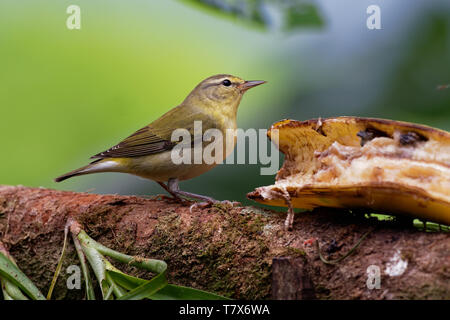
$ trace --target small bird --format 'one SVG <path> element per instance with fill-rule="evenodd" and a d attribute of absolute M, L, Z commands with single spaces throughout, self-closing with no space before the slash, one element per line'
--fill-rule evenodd
<path fill-rule="evenodd" d="M 110 149 L 92 156 L 95 160 L 88 165 L 65 174 L 55 179 L 56 183 L 75 176 L 104 172 L 118 172 L 131 174 L 156 181 L 162 187 L 176 199 L 191 198 L 210 203 L 217 202 L 213 198 L 184 191 L 179 189 L 178 182 L 196 177 L 212 169 L 217 163 L 207 163 L 203 160 L 199 163 L 185 163 L 175 164 L 172 158 L 172 150 L 179 142 L 171 140 L 172 132 L 177 129 L 185 129 L 191 137 L 192 145 L 187 146 L 189 152 L 194 152 L 194 139 L 199 136 L 194 132 L 195 122 L 200 121 L 201 125 L 201 136 L 209 129 L 218 129 L 222 134 L 223 151 L 220 156 L 222 162 L 234 148 L 236 141 L 236 135 L 230 136 L 226 134 L 226 130 L 237 130 L 236 120 L 238 107 L 242 97 L 248 89 L 265 83 L 265 81 L 246 81 L 236 76 L 221 74 L 207 78 L 197 85 L 182 103 L 148 125 L 137 131 Z M 202 138 L 201 144 L 206 145 Z"/>

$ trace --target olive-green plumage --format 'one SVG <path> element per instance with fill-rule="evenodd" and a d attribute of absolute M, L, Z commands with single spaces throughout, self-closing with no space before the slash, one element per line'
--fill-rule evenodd
<path fill-rule="evenodd" d="M 202 133 L 211 128 L 219 129 L 224 135 L 224 146 L 228 146 L 228 150 L 233 150 L 236 138 L 226 139 L 226 129 L 237 129 L 236 118 L 237 110 L 243 95 L 248 89 L 263 83 L 265 81 L 246 81 L 234 76 L 222 74 L 210 77 L 198 84 L 182 103 L 148 125 L 139 130 L 113 147 L 92 157 L 95 161 L 88 165 L 56 178 L 56 183 L 74 176 L 102 172 L 120 172 L 132 174 L 154 180 L 160 183 L 172 180 L 186 180 L 199 175 L 211 169 L 216 164 L 173 164 L 171 157 L 171 151 L 178 142 L 171 141 L 172 132 L 177 129 L 187 129 L 194 141 L 194 121 L 201 121 Z M 223 160 L 229 154 L 224 151 Z"/>

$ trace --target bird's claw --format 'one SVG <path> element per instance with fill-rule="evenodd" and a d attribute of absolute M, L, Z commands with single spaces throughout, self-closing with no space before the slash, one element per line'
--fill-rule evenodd
<path fill-rule="evenodd" d="M 204 209 L 210 207 L 215 203 L 213 202 L 197 202 L 191 205 L 189 210 L 191 214 L 193 213 L 193 209 Z"/>
<path fill-rule="evenodd" d="M 184 205 L 188 205 L 188 204 L 192 203 L 192 201 L 178 197 L 170 196 L 162 194 L 157 194 L 159 195 L 150 196 L 149 199 L 154 200 L 162 200 L 168 202 L 176 203 L 180 203 Z"/>

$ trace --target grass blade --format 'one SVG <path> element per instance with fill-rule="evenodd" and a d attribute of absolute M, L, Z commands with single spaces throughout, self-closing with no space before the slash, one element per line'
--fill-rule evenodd
<path fill-rule="evenodd" d="M 35 300 L 45 300 L 45 298 L 39 290 L 27 276 L 10 260 L 0 251 L 0 276 L 5 279 L 10 281 L 18 287 L 32 299 Z"/>
<path fill-rule="evenodd" d="M 64 229 L 64 238 L 62 251 L 52 280 L 51 283 L 47 296 L 47 300 L 50 300 L 52 295 L 53 290 L 61 270 L 62 266 L 63 258 L 64 258 L 67 244 L 68 228 L 67 224 Z"/>
<path fill-rule="evenodd" d="M 126 290 L 120 287 L 113 279 L 108 271 L 106 271 L 106 278 L 110 286 L 110 288 L 114 291 L 112 291 L 117 299 L 127 294 Z"/>
<path fill-rule="evenodd" d="M 163 288 L 167 285 L 167 281 L 165 273 L 159 273 L 156 277 L 130 291 L 125 295 L 118 299 L 121 300 L 140 300 L 148 297 L 154 294 Z"/>
<path fill-rule="evenodd" d="M 155 300 L 231 300 L 225 297 L 204 291 L 192 288 L 187 287 L 168 284 L 163 288 L 148 298 Z"/>
<path fill-rule="evenodd" d="M 11 300 L 29 300 L 22 292 L 19 288 L 9 281 L 5 279 L 1 279 L 2 284 L 2 288 L 6 301 L 6 297 L 8 297 L 10 301 Z"/>
<path fill-rule="evenodd" d="M 149 280 L 142 279 L 128 275 L 124 273 L 110 270 L 108 270 L 107 273 L 115 283 L 128 290 L 132 290 L 148 282 Z"/>
<path fill-rule="evenodd" d="M 167 269 L 167 265 L 164 261 L 160 260 L 144 258 L 140 258 L 132 256 L 127 255 L 116 251 L 102 245 L 91 238 L 83 231 L 79 232 L 78 237 L 82 243 L 91 247 L 95 249 L 100 253 L 104 255 L 108 256 L 120 262 L 124 263 L 156 273 L 162 273 Z"/>
<path fill-rule="evenodd" d="M 105 273 L 104 257 L 99 254 L 97 250 L 81 242 L 82 247 L 83 251 L 87 258 L 93 270 L 100 285 L 102 293 L 102 296 L 104 299 L 109 289 L 108 282 L 107 284 Z"/>
<path fill-rule="evenodd" d="M 0 282 L 2 290 L 3 295 L 3 299 L 6 300 L 14 300 L 8 293 L 6 290 L 5 283 L 7 280 L 0 278 Z"/>
<path fill-rule="evenodd" d="M 89 272 L 88 267 L 86 263 L 86 258 L 84 254 L 80 243 L 77 237 L 73 234 L 72 235 L 72 239 L 73 239 L 77 254 L 79 258 L 83 274 L 84 280 L 85 278 L 86 296 L 87 300 L 96 300 L 93 286 L 91 281 Z"/>

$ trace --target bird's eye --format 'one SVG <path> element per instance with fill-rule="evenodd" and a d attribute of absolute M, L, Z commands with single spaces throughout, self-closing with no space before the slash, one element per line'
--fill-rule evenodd
<path fill-rule="evenodd" d="M 230 86 L 231 85 L 231 81 L 227 79 L 223 80 L 222 84 L 225 86 Z"/>

